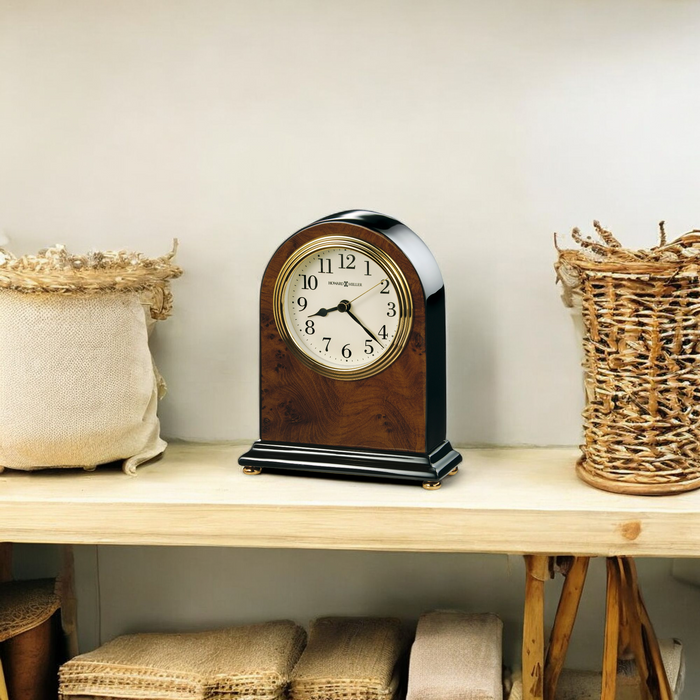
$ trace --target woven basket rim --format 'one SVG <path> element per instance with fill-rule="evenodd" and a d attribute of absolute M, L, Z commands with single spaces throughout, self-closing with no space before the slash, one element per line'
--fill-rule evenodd
<path fill-rule="evenodd" d="M 670 483 L 657 483 L 621 481 L 604 475 L 600 470 L 592 471 L 585 466 L 585 458 L 581 457 L 576 464 L 576 472 L 578 477 L 586 483 L 599 489 L 614 493 L 630 495 L 651 496 L 663 496 L 679 494 L 700 488 L 700 478 Z"/>
<path fill-rule="evenodd" d="M 560 262 L 587 273 L 600 274 L 614 274 L 623 277 L 636 277 L 640 275 L 648 276 L 652 275 L 661 277 L 665 276 L 676 277 L 679 273 L 683 276 L 700 276 L 700 254 L 697 260 L 690 260 L 635 262 L 627 261 L 621 262 L 606 260 L 595 260 L 578 251 L 564 251 L 560 256 Z"/>
<path fill-rule="evenodd" d="M 660 222 L 660 231 L 659 242 L 655 247 L 634 249 L 623 247 L 611 231 L 602 227 L 598 221 L 593 221 L 598 240 L 591 237 L 584 238 L 578 228 L 573 229 L 571 235 L 580 248 L 559 248 L 557 234 L 553 238 L 558 255 L 558 266 L 565 265 L 580 271 L 629 275 L 653 275 L 662 277 L 666 274 L 694 276 L 700 275 L 700 230 L 695 229 L 683 234 L 671 242 L 667 242 L 664 221 Z"/>

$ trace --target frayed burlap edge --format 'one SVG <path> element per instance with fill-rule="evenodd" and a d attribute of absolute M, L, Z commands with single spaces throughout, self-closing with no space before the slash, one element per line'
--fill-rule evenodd
<path fill-rule="evenodd" d="M 282 620 L 208 632 L 178 634 L 151 634 L 129 635 L 114 640 L 98 650 L 73 659 L 62 666 L 59 672 L 60 690 L 63 696 L 88 696 L 134 698 L 162 698 L 166 700 L 224 700 L 247 697 L 263 700 L 273 700 L 284 693 L 294 666 L 302 652 L 306 639 L 306 632 L 292 621 Z M 256 662 L 248 657 L 230 657 L 231 653 L 247 653 L 255 634 L 265 644 L 253 643 L 263 660 Z M 212 668 L 211 649 L 219 649 L 230 662 L 225 664 L 226 670 Z M 146 663 L 140 649 L 157 650 L 157 654 Z M 231 647 L 225 647 L 232 634 Z M 204 640 L 209 646 L 200 646 Z"/>
<path fill-rule="evenodd" d="M 398 686 L 398 668 L 404 655 L 407 640 L 398 618 L 328 617 L 315 620 L 311 627 L 308 645 L 291 676 L 289 695 L 292 700 L 383 700 L 391 698 L 396 694 Z M 326 647 L 330 643 L 339 650 L 348 645 L 353 645 L 352 654 L 349 648 L 342 654 L 330 655 Z M 367 634 L 358 648 L 358 630 Z M 348 667 L 348 657 L 355 660 Z"/>
<path fill-rule="evenodd" d="M 173 263 L 178 247 L 175 239 L 172 251 L 165 256 L 151 259 L 139 253 L 120 251 L 91 252 L 84 255 L 72 255 L 61 245 L 43 250 L 34 256 L 27 255 L 19 258 L 0 248 L 0 287 L 28 293 L 52 293 L 56 294 L 87 293 L 102 293 L 110 291 L 140 291 L 160 285 L 167 280 L 179 277 L 183 271 Z"/>
<path fill-rule="evenodd" d="M 49 620 L 60 607 L 60 599 L 55 590 L 55 579 L 50 579 L 23 581 L 12 581 L 0 584 L 0 643 L 37 627 Z"/>
<path fill-rule="evenodd" d="M 290 688 L 288 693 L 290 700 L 390 700 L 396 696 L 400 682 L 400 674 L 396 669 L 388 686 L 360 680 L 346 681 L 341 680 L 325 683 L 301 683 L 296 680 Z"/>

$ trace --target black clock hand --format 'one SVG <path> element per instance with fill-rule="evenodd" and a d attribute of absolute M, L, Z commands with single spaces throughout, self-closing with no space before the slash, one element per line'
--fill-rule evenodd
<path fill-rule="evenodd" d="M 372 287 L 363 292 L 359 295 L 353 299 L 349 301 L 341 301 L 339 305 L 330 309 L 321 308 L 318 312 L 309 316 L 308 319 L 314 316 L 318 316 L 325 317 L 329 313 L 340 309 L 341 311 L 343 310 L 341 307 L 346 304 L 349 306 L 352 302 L 376 288 L 378 286 L 387 281 L 388 280 L 383 279 Z"/>
<path fill-rule="evenodd" d="M 333 311 L 335 311 L 339 309 L 339 305 L 330 309 L 321 308 L 319 311 L 314 314 L 310 315 L 309 318 L 310 318 L 314 316 L 320 316 L 324 317 L 329 313 Z"/>
<path fill-rule="evenodd" d="M 346 309 L 346 313 L 357 323 L 364 329 L 367 334 L 383 348 L 384 346 L 378 339 L 349 309 Z"/>

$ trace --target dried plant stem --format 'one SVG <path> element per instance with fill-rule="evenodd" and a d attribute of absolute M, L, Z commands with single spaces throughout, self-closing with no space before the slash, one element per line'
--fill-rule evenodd
<path fill-rule="evenodd" d="M 667 241 L 665 229 L 665 220 L 664 222 L 663 220 L 659 222 L 660 240 L 659 246 L 662 247 L 666 246 Z"/>

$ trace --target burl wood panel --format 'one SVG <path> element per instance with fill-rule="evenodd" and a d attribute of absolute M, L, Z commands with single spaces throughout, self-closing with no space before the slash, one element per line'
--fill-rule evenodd
<path fill-rule="evenodd" d="M 264 275 L 261 291 L 261 436 L 264 441 L 297 443 L 316 446 L 353 447 L 422 453 L 426 451 L 426 403 L 425 304 L 422 286 L 412 265 L 398 247 L 388 238 L 362 227 L 339 222 L 316 225 L 298 233 L 283 244 L 274 255 Z M 346 235 L 365 240 L 388 253 L 402 269 L 412 293 L 414 305 L 412 330 L 403 352 L 387 369 L 370 378 L 353 381 L 340 381 L 325 377 L 306 367 L 294 357 L 277 331 L 273 310 L 273 293 L 275 281 L 286 259 L 298 248 L 311 240 L 328 235 Z"/>

